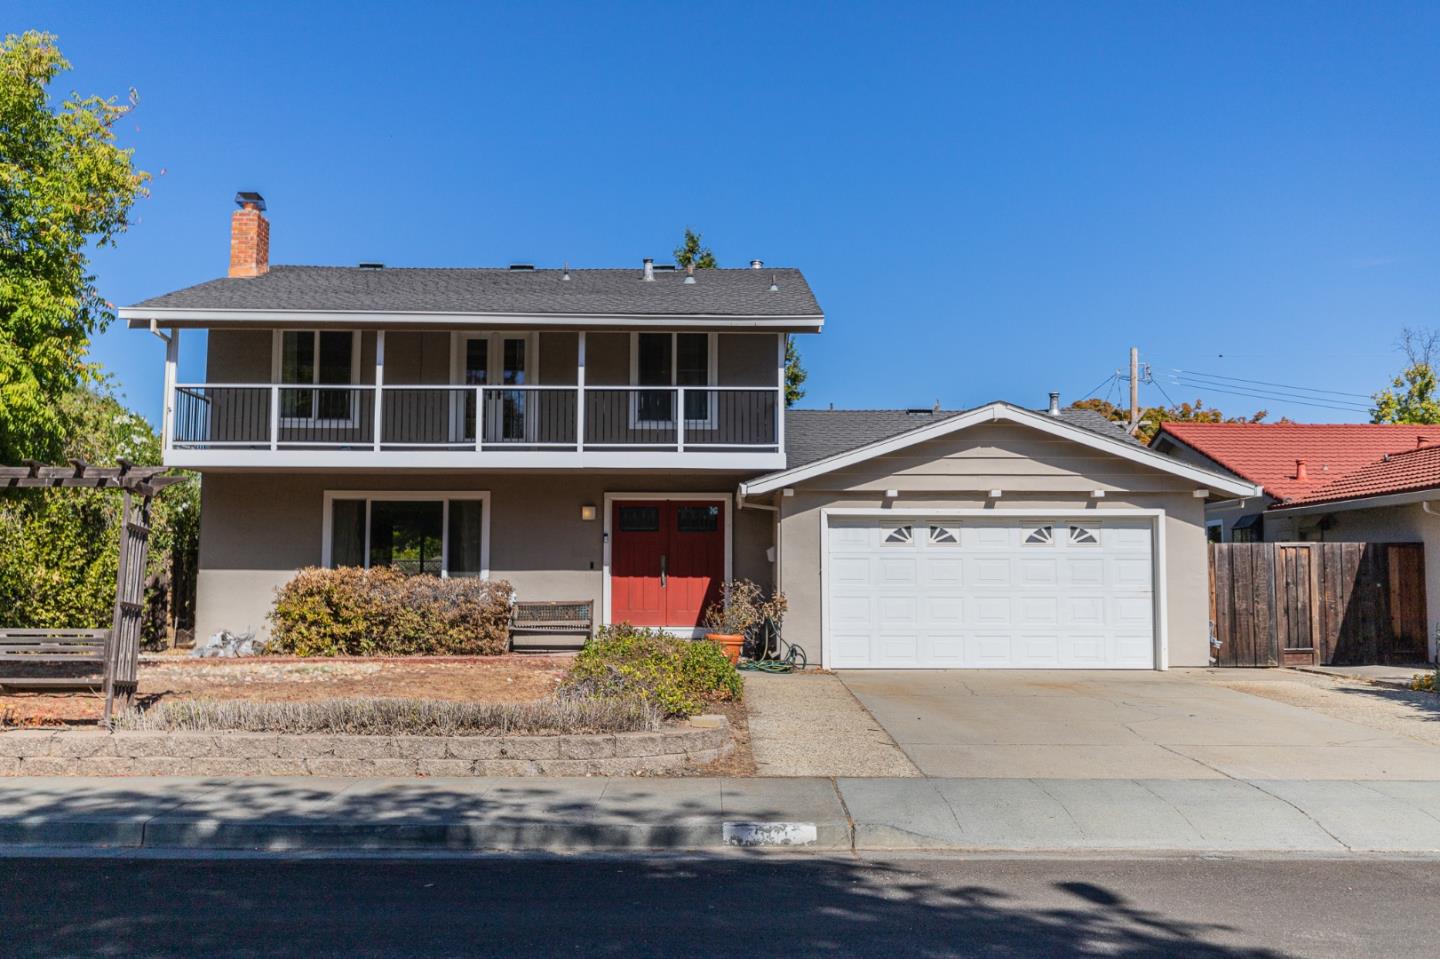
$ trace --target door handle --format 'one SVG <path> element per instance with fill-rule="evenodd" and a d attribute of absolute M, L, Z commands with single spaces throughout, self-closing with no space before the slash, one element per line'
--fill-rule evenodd
<path fill-rule="evenodd" d="M 662 589 L 667 587 L 667 558 L 666 554 L 660 554 L 660 586 Z"/>

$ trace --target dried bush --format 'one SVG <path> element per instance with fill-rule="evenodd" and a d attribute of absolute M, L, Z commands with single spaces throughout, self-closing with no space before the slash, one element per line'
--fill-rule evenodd
<path fill-rule="evenodd" d="M 585 645 L 572 664 L 561 690 L 580 697 L 646 703 L 660 709 L 666 717 L 687 717 L 699 711 L 705 702 L 741 698 L 744 683 L 718 644 L 705 640 L 683 639 L 658 631 L 622 624 L 600 628 L 596 637 Z"/>
<path fill-rule="evenodd" d="M 770 599 L 765 598 L 764 590 L 751 580 L 743 579 L 722 582 L 720 599 L 705 610 L 703 620 L 705 627 L 715 632 L 748 636 L 769 617 L 778 627 L 781 623 L 788 608 L 788 602 L 783 592 L 776 591 Z"/>
<path fill-rule="evenodd" d="M 559 695 L 533 703 L 511 704 L 484 704 L 433 700 L 345 698 L 298 703 L 200 700 L 163 703 L 146 710 L 126 710 L 115 717 L 115 729 L 146 731 L 232 731 L 297 734 L 398 735 L 464 736 L 471 735 L 611 733 L 658 730 L 662 719 L 657 708 L 636 699 L 589 698 L 571 695 Z"/>
<path fill-rule="evenodd" d="M 267 652 L 302 656 L 437 655 L 497 655 L 506 651 L 512 610 L 512 590 L 509 582 L 421 575 L 409 576 L 389 567 L 324 569 L 314 567 L 303 569 L 279 591 L 270 617 L 273 634 Z"/>

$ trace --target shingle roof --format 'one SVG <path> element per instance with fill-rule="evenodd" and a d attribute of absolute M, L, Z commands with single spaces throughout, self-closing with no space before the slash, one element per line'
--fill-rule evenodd
<path fill-rule="evenodd" d="M 1380 459 L 1308 492 L 1286 501 L 1283 505 L 1288 507 L 1415 491 L 1440 486 L 1440 446 L 1431 445 L 1408 451 L 1386 454 Z"/>
<path fill-rule="evenodd" d="M 221 278 L 145 300 L 131 308 L 227 310 L 275 310 L 505 314 L 510 315 L 794 317 L 822 317 L 822 310 L 800 270 L 789 268 L 696 270 L 695 284 L 686 284 L 683 271 L 656 270 L 654 282 L 643 281 L 641 269 L 574 269 L 564 281 L 561 269 L 516 270 L 485 268 L 380 268 L 277 265 L 261 276 L 250 278 Z"/>
<path fill-rule="evenodd" d="M 1288 504 L 1379 460 L 1384 454 L 1416 449 L 1417 442 L 1440 443 L 1440 426 L 1397 424 L 1287 424 L 1177 423 L 1163 423 L 1156 438 L 1169 434 L 1229 470 L 1264 487 L 1266 493 Z M 1297 460 L 1305 460 L 1308 480 L 1296 479 Z"/>
<path fill-rule="evenodd" d="M 786 414 L 786 469 L 798 467 L 954 417 L 966 411 L 848 410 L 789 410 Z M 1139 445 L 1121 427 L 1092 410 L 1065 409 L 1059 414 L 1062 421 L 1118 442 Z"/>

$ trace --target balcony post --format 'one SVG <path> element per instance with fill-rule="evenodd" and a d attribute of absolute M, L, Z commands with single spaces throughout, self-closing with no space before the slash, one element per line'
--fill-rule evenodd
<path fill-rule="evenodd" d="M 578 334 L 577 357 L 577 404 L 576 427 L 576 448 L 577 452 L 583 451 L 585 434 L 586 366 L 586 332 L 582 330 Z"/>
<path fill-rule="evenodd" d="M 373 448 L 376 453 L 380 453 L 382 440 L 382 404 L 384 377 L 385 331 L 380 329 L 376 333 L 375 371 L 374 399 L 372 404 L 373 428 Z"/>
<path fill-rule="evenodd" d="M 683 453 L 685 446 L 685 387 L 676 387 L 676 406 L 675 412 L 677 433 L 677 452 Z"/>
<path fill-rule="evenodd" d="M 272 451 L 278 449 L 278 445 L 280 418 L 280 385 L 271 385 L 270 408 L 270 447 Z"/>
<path fill-rule="evenodd" d="M 778 347 L 777 366 L 777 407 L 776 438 L 778 451 L 783 454 L 785 450 L 786 368 L 787 364 L 786 359 L 788 340 L 788 334 L 780 332 L 777 336 Z"/>
<path fill-rule="evenodd" d="M 476 400 L 475 405 L 475 422 L 474 426 L 475 438 L 475 452 L 480 453 L 483 449 L 483 437 L 485 416 L 484 403 L 484 387 L 477 385 L 475 389 Z"/>
<path fill-rule="evenodd" d="M 166 353 L 164 377 L 164 403 L 162 415 L 162 451 L 168 451 L 172 447 L 175 428 L 176 394 L 180 328 L 175 328 L 170 331 L 166 344 Z"/>

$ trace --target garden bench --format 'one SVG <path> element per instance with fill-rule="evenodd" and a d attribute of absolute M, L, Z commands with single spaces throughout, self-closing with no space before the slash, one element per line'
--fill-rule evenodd
<path fill-rule="evenodd" d="M 69 630 L 0 629 L 0 690 L 85 690 L 102 689 L 104 693 L 104 719 L 108 723 L 111 717 L 114 695 L 115 642 L 112 632 L 106 629 Z M 36 666 L 77 665 L 89 668 L 81 675 L 45 675 L 41 672 L 17 671 L 16 666 Z"/>
<path fill-rule="evenodd" d="M 590 638 L 593 628 L 593 601 L 535 601 L 515 603 L 510 632 L 512 649 L 517 635 L 582 635 L 586 641 Z"/>

